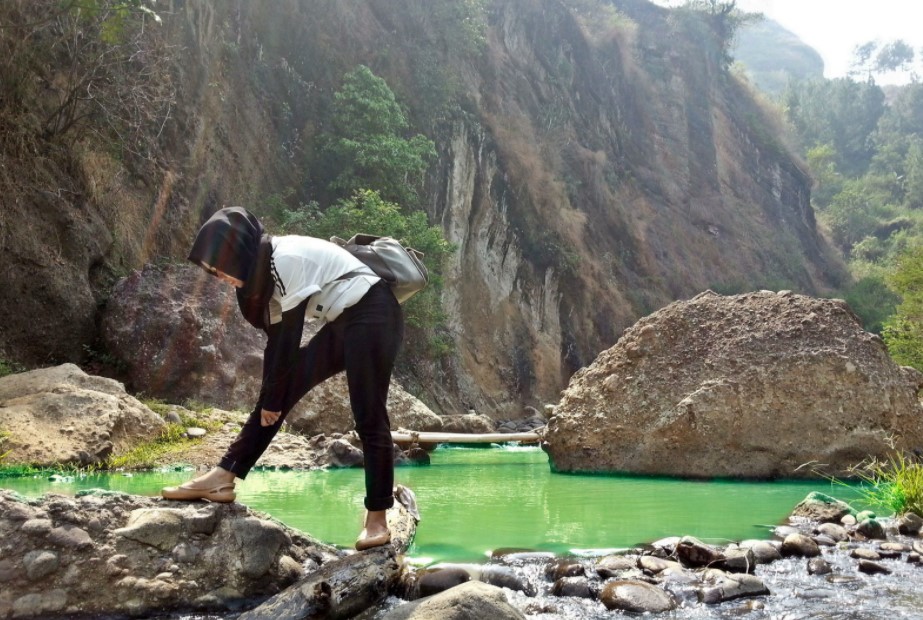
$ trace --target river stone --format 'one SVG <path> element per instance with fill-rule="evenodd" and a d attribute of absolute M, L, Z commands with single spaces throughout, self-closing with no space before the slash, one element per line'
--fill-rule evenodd
<path fill-rule="evenodd" d="M 720 560 L 724 557 L 721 552 L 714 548 L 693 537 L 686 536 L 682 538 L 676 546 L 674 553 L 679 561 L 683 566 L 693 568 L 707 566 L 715 562 Z"/>
<path fill-rule="evenodd" d="M 40 593 L 33 593 L 22 596 L 18 598 L 13 602 L 12 611 L 12 615 L 17 618 L 24 617 L 41 617 L 45 614 L 60 612 L 66 607 L 68 598 L 67 594 L 64 590 L 58 589 L 54 589 L 44 591 Z"/>
<path fill-rule="evenodd" d="M 599 599 L 607 609 L 639 613 L 661 613 L 675 609 L 676 603 L 670 594 L 658 587 L 641 581 L 627 580 L 617 580 L 606 583 L 599 595 Z"/>
<path fill-rule="evenodd" d="M 836 542 L 848 540 L 849 536 L 848 532 L 844 526 L 834 522 L 827 522 L 819 525 L 815 530 L 820 534 L 826 536 Z"/>
<path fill-rule="evenodd" d="M 579 577 L 562 577 L 556 580 L 552 586 L 551 593 L 553 596 L 564 597 L 587 598 L 594 598 L 594 593 L 587 578 L 581 576 Z"/>
<path fill-rule="evenodd" d="M 875 551 L 868 548 L 861 547 L 851 550 L 850 557 L 858 559 L 873 561 L 877 561 L 881 559 L 881 556 Z"/>
<path fill-rule="evenodd" d="M 502 589 L 477 581 L 470 581 L 423 599 L 395 607 L 383 615 L 379 620 L 481 620 L 485 619 L 496 620 L 525 620 L 525 616 L 508 602 Z"/>
<path fill-rule="evenodd" d="M 581 564 L 568 559 L 563 559 L 548 564 L 545 568 L 545 577 L 550 580 L 555 581 L 564 577 L 585 576 L 585 567 Z"/>
<path fill-rule="evenodd" d="M 768 564 L 781 559 L 780 545 L 774 544 L 772 542 L 759 540 L 741 542 L 739 546 L 743 548 L 747 548 L 752 551 L 755 561 L 759 564 Z"/>
<path fill-rule="evenodd" d="M 617 555 L 606 556 L 598 560 L 595 567 L 596 572 L 601 578 L 606 579 L 619 576 L 621 573 L 635 569 L 637 567 L 639 558 Z"/>
<path fill-rule="evenodd" d="M 770 591 L 759 577 L 744 573 L 729 574 L 719 570 L 707 569 L 703 576 L 703 586 L 699 591 L 699 600 L 706 604 L 715 604 L 743 597 L 769 595 Z"/>
<path fill-rule="evenodd" d="M 807 565 L 807 570 L 810 575 L 826 575 L 832 572 L 832 568 L 827 561 L 820 557 L 809 558 Z"/>
<path fill-rule="evenodd" d="M 23 558 L 23 564 L 25 567 L 27 576 L 32 580 L 38 580 L 54 572 L 58 569 L 60 563 L 58 554 L 52 551 L 46 550 L 37 550 L 27 553 Z"/>
<path fill-rule="evenodd" d="M 675 302 L 642 319 L 622 334 L 617 343 L 571 377 L 544 434 L 552 469 L 563 472 L 625 472 L 705 478 L 720 476 L 757 478 L 839 476 L 865 457 L 881 457 L 923 445 L 923 407 L 917 398 L 923 374 L 894 363 L 879 336 L 866 332 L 845 301 L 763 291 L 724 297 L 708 290 L 690 300 Z M 818 464 L 815 468 L 801 467 L 809 462 Z"/>
<path fill-rule="evenodd" d="M 883 526 L 876 518 L 868 518 L 859 522 L 856 527 L 856 533 L 869 540 L 883 540 L 887 539 L 887 535 Z"/>
<path fill-rule="evenodd" d="M 682 564 L 677 562 L 649 555 L 641 555 L 637 561 L 637 566 L 646 571 L 652 574 L 656 574 L 671 568 L 682 568 Z"/>
<path fill-rule="evenodd" d="M 723 558 L 714 562 L 711 567 L 728 572 L 741 573 L 753 573 L 757 562 L 751 549 L 738 549 L 736 550 L 725 550 Z"/>
<path fill-rule="evenodd" d="M 847 515 L 855 515 L 854 509 L 847 503 L 820 492 L 810 492 L 793 510 L 790 517 L 799 517 L 823 523 L 839 523 Z"/>
<path fill-rule="evenodd" d="M 490 585 L 494 586 L 522 592 L 528 596 L 535 596 L 535 588 L 528 580 L 525 576 L 506 566 L 492 565 L 486 565 L 481 570 L 478 579 Z"/>
<path fill-rule="evenodd" d="M 873 561 L 863 559 L 858 562 L 858 570 L 863 573 L 868 574 L 891 574 L 892 571 L 886 567 Z"/>
<path fill-rule="evenodd" d="M 899 533 L 906 536 L 917 536 L 923 528 L 923 518 L 914 513 L 910 512 L 903 515 L 897 520 L 897 525 Z"/>
<path fill-rule="evenodd" d="M 821 554 L 820 550 L 816 542 L 808 536 L 799 533 L 797 534 L 789 534 L 784 540 L 780 551 L 783 557 L 790 557 L 794 556 L 801 557 L 815 557 Z"/>
<path fill-rule="evenodd" d="M 451 567 L 449 568 L 443 568 L 429 569 L 421 571 L 417 580 L 417 586 L 419 597 L 427 597 L 442 592 L 471 580 L 470 572 L 462 568 Z"/>

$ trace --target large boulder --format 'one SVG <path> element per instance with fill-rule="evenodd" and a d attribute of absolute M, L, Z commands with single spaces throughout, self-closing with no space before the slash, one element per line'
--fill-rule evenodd
<path fill-rule="evenodd" d="M 841 475 L 868 456 L 882 457 L 896 450 L 923 447 L 923 413 L 918 397 L 923 374 L 893 363 L 879 337 L 865 332 L 844 301 L 765 291 L 726 297 L 709 291 L 687 301 L 676 302 L 635 323 L 616 344 L 574 375 L 548 425 L 546 440 L 552 466 L 557 471 L 628 472 L 696 477 L 806 477 L 820 474 Z"/>
<path fill-rule="evenodd" d="M 147 266 L 118 282 L 113 291 L 103 317 L 101 332 L 107 351 L 124 366 L 130 388 L 172 402 L 197 401 L 228 409 L 252 410 L 260 390 L 265 333 L 249 326 L 238 310 L 234 290 L 194 265 Z M 290 429 L 308 436 L 346 432 L 354 428 L 345 377 L 339 375 L 313 389 L 287 417 Z M 402 426 L 413 429 L 441 427 L 439 417 L 392 381 L 389 397 L 389 411 L 393 429 Z M 313 335 L 320 326 L 318 322 L 306 322 L 304 340 Z"/>
<path fill-rule="evenodd" d="M 237 503 L 229 504 L 176 502 L 105 491 L 90 492 L 76 498 L 50 494 L 36 500 L 26 500 L 11 492 L 0 490 L 0 585 L 0 617 L 145 616 L 172 610 L 220 611 L 235 608 L 276 593 L 342 553 Z"/>
<path fill-rule="evenodd" d="M 164 421 L 145 405 L 127 393 L 122 384 L 111 379 L 88 375 L 73 363 L 0 377 L 0 428 L 9 434 L 0 449 L 0 453 L 10 451 L 4 459 L 7 464 L 19 463 L 48 466 L 64 463 L 83 465 L 102 463 L 112 454 L 128 451 L 137 444 L 157 437 L 165 425 Z"/>

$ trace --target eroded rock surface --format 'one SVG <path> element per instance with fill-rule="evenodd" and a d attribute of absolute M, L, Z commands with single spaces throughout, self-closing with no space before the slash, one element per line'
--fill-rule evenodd
<path fill-rule="evenodd" d="M 59 366 L 0 377 L 0 426 L 10 434 L 0 452 L 10 451 L 5 460 L 6 464 L 21 463 L 48 466 L 67 463 L 82 465 L 102 463 L 114 452 L 124 452 L 138 443 L 155 438 L 166 424 L 157 414 L 125 391 L 124 386 L 117 381 L 87 374 L 72 363 Z"/>
<path fill-rule="evenodd" d="M 838 475 L 870 456 L 884 456 L 898 450 L 923 446 L 923 411 L 917 396 L 923 374 L 892 362 L 879 338 L 864 331 L 844 301 L 765 291 L 726 297 L 708 291 L 690 300 L 676 302 L 635 323 L 615 345 L 574 375 L 549 423 L 546 440 L 553 467 L 559 471 L 615 471 L 686 476 L 778 477 L 816 476 L 818 471 Z"/>
<path fill-rule="evenodd" d="M 109 614 L 141 614 L 171 610 L 226 610 L 272 595 L 342 553 L 237 503 L 225 504 L 174 502 L 113 492 L 95 491 L 74 498 L 51 494 L 29 501 L 11 492 L 0 491 L 0 617 L 40 617 L 44 615 Z"/>

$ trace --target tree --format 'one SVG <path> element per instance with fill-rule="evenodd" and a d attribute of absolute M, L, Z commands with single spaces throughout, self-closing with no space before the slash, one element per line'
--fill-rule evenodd
<path fill-rule="evenodd" d="M 328 135 L 324 149 L 335 172 L 330 187 L 336 196 L 349 196 L 361 189 L 377 190 L 384 199 L 396 201 L 405 205 L 414 205 L 417 197 L 415 187 L 420 181 L 429 160 L 435 156 L 434 143 L 421 134 L 405 139 L 402 135 L 409 125 L 406 117 L 387 83 L 368 68 L 361 65 L 345 76 L 342 88 L 334 95 L 335 107 L 332 122 L 334 131 Z"/>
<path fill-rule="evenodd" d="M 892 357 L 900 364 L 912 366 L 923 371 L 923 246 L 918 246 L 904 253 L 898 261 L 897 268 L 889 280 L 889 285 L 902 297 L 894 316 L 886 322 L 883 332 L 883 338 Z"/>
<path fill-rule="evenodd" d="M 373 190 L 360 190 L 322 212 L 315 205 L 282 214 L 283 231 L 292 234 L 305 234 L 324 239 L 334 236 L 347 238 L 357 233 L 363 233 L 394 237 L 406 245 L 422 252 L 429 275 L 428 286 L 405 304 L 405 315 L 408 326 L 417 332 L 417 338 L 412 334 L 408 338 L 410 348 L 425 347 L 428 354 L 440 354 L 450 349 L 452 343 L 444 334 L 445 315 L 441 307 L 442 276 L 445 262 L 454 249 L 438 227 L 430 226 L 424 213 L 420 211 L 405 214 L 397 204 L 384 200 L 378 192 Z M 414 343 L 418 338 L 423 343 Z"/>

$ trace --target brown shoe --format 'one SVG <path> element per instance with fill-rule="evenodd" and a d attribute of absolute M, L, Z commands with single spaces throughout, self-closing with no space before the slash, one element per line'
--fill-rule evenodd
<path fill-rule="evenodd" d="M 361 551 L 381 546 L 390 543 L 391 539 L 391 534 L 389 530 L 381 534 L 374 536 L 367 536 L 366 530 L 364 528 L 355 544 L 356 550 Z"/>
<path fill-rule="evenodd" d="M 164 499 L 185 501 L 204 500 L 220 503 L 228 503 L 232 502 L 236 499 L 236 495 L 234 491 L 235 483 L 223 483 L 214 487 L 206 488 L 201 488 L 189 486 L 190 482 L 177 487 L 166 487 L 162 489 L 161 494 Z"/>

